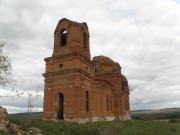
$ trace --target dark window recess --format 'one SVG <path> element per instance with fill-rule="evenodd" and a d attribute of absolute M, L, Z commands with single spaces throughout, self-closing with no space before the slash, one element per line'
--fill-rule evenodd
<path fill-rule="evenodd" d="M 63 64 L 60 64 L 59 67 L 62 68 L 63 68 Z"/>
<path fill-rule="evenodd" d="M 110 97 L 110 108 L 112 111 L 112 97 Z"/>
<path fill-rule="evenodd" d="M 89 93 L 90 92 L 86 91 L 86 112 L 89 112 Z"/>
<path fill-rule="evenodd" d="M 94 71 L 97 72 L 98 70 L 98 66 L 96 65 L 94 65 Z"/>
<path fill-rule="evenodd" d="M 84 48 L 87 48 L 86 35 L 86 33 L 84 33 Z"/>
<path fill-rule="evenodd" d="M 106 98 L 107 102 L 107 110 L 109 110 L 109 96 L 107 94 L 107 100 Z"/>
<path fill-rule="evenodd" d="M 86 71 L 88 71 L 88 67 L 86 65 Z"/>
<path fill-rule="evenodd" d="M 67 30 L 65 29 L 63 29 L 61 33 L 61 46 L 66 46 L 67 34 Z"/>
<path fill-rule="evenodd" d="M 64 119 L 63 115 L 64 109 L 64 96 L 61 92 L 59 95 L 58 93 L 58 119 Z"/>

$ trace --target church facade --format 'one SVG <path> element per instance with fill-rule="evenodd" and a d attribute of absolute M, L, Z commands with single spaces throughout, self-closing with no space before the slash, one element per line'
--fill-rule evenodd
<path fill-rule="evenodd" d="M 46 66 L 45 73 L 42 75 L 45 77 L 44 96 L 44 103 L 43 118 L 48 119 L 63 120 L 75 122 L 97 121 L 104 120 L 110 120 L 119 119 L 123 120 L 131 118 L 130 112 L 129 97 L 129 91 L 128 82 L 125 76 L 121 72 L 121 66 L 109 58 L 104 56 L 96 56 L 91 61 L 89 38 L 89 33 L 87 24 L 85 22 L 81 23 L 76 22 L 63 18 L 58 23 L 54 33 L 54 48 L 53 53 L 51 57 L 45 58 Z"/>

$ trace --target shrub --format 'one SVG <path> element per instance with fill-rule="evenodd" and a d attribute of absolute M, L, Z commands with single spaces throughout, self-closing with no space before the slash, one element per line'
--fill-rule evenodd
<path fill-rule="evenodd" d="M 170 130 L 172 132 L 177 132 L 177 131 L 176 127 L 171 127 Z"/>
<path fill-rule="evenodd" d="M 0 130 L 0 135 L 11 135 L 9 133 L 2 130 Z"/>
<path fill-rule="evenodd" d="M 176 123 L 180 122 L 179 119 L 171 119 L 170 118 L 169 123 Z"/>

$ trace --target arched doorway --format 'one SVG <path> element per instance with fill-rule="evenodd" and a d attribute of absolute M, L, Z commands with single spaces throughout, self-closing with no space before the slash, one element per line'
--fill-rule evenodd
<path fill-rule="evenodd" d="M 58 113 L 57 111 L 58 115 L 58 119 L 60 119 L 60 120 L 64 118 L 63 116 L 64 108 L 63 103 L 64 105 L 64 95 L 61 93 L 60 92 L 57 96 L 58 108 Z"/>

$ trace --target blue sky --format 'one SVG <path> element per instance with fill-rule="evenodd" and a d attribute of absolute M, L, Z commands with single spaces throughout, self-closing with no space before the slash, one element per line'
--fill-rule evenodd
<path fill-rule="evenodd" d="M 128 79 L 131 91 L 130 96 L 131 109 L 154 109 L 172 107 L 180 107 L 180 68 L 180 51 L 180 8 L 179 1 L 169 0 L 111 0 L 82 0 L 71 1 L 67 0 L 62 1 L 56 0 L 33 0 L 29 1 L 17 0 L 0 0 L 0 40 L 6 41 L 6 52 L 8 52 L 11 59 L 15 78 L 17 82 L 15 87 L 13 88 L 21 90 L 26 90 L 35 85 L 39 85 L 43 87 L 43 80 L 42 73 L 44 73 L 45 65 L 44 58 L 52 55 L 53 43 L 53 35 L 56 25 L 61 18 L 67 18 L 74 21 L 83 22 L 87 22 L 89 28 L 90 36 L 91 56 L 104 55 L 109 57 L 120 64 L 122 67 L 122 72 Z M 27 101 L 25 96 L 20 98 L 0 98 L 0 104 L 6 107 L 9 112 L 19 112 L 26 111 Z M 35 110 L 42 110 L 43 100 L 43 90 L 42 92 L 42 96 L 36 105 Z M 1 95 L 7 95 L 5 88 L 0 88 Z"/>

